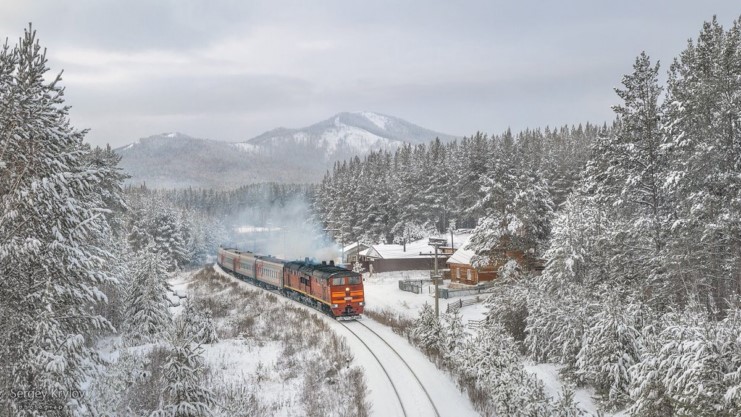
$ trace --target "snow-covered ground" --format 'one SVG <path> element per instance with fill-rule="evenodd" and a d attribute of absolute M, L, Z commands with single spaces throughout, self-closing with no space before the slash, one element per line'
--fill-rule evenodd
<path fill-rule="evenodd" d="M 358 338 L 354 336 L 343 323 L 326 316 L 319 315 L 338 335 L 345 337 L 354 357 L 353 364 L 364 367 L 369 393 L 368 401 L 372 404 L 371 415 L 382 417 L 403 416 L 405 411 L 409 415 L 427 415 L 429 404 L 422 402 L 418 387 L 410 383 L 410 375 L 408 370 L 401 366 L 399 360 L 390 349 L 380 349 L 384 341 L 394 348 L 410 364 L 420 381 L 433 399 L 441 417 L 474 416 L 478 415 L 466 396 L 460 393 L 451 377 L 438 369 L 418 350 L 412 346 L 403 338 L 395 334 L 385 327 L 368 318 L 362 318 L 363 323 L 379 333 L 382 340 L 368 341 L 368 345 L 373 344 L 373 348 L 378 360 L 374 357 Z M 396 384 L 406 410 L 402 410 L 395 396 L 390 379 Z M 215 267 L 217 271 L 229 277 L 241 285 L 254 289 L 257 288 L 234 278 Z M 280 297 L 278 302 L 298 304 L 290 300 Z M 386 369 L 387 375 L 379 364 L 379 360 Z M 308 307 L 297 304 L 310 311 L 316 311 Z M 348 323 L 349 327 L 359 323 Z M 258 356 L 260 352 L 251 353 Z M 366 336 L 360 335 L 365 340 Z"/>
<path fill-rule="evenodd" d="M 372 404 L 371 415 L 386 417 L 401 415 L 428 415 L 432 409 L 420 386 L 427 390 L 441 416 L 473 416 L 478 415 L 465 394 L 460 392 L 450 375 L 438 369 L 424 354 L 402 337 L 394 333 L 387 327 L 365 316 L 361 321 L 369 330 L 358 327 L 358 323 L 343 323 L 318 314 L 337 335 L 344 337 L 353 355 L 352 365 L 363 367 L 369 391 L 367 400 Z M 244 381 L 246 376 L 259 390 L 258 395 L 271 410 L 272 415 L 289 416 L 298 415 L 296 394 L 292 394 L 298 387 L 298 381 L 287 386 L 284 379 L 274 375 L 276 362 L 280 360 L 280 344 L 264 343 L 257 345 L 233 339 L 229 339 L 204 347 L 206 360 L 212 370 L 227 381 Z M 399 279 L 427 279 L 430 271 L 405 271 L 365 275 L 366 308 L 378 311 L 389 310 L 412 319 L 416 318 L 424 303 L 434 305 L 434 297 L 427 285 L 420 294 L 402 291 L 398 287 Z M 535 364 L 524 362 L 525 368 L 543 381 L 547 393 L 557 399 L 562 390 L 562 382 L 558 374 L 558 366 L 551 364 Z M 597 407 L 589 389 L 576 389 L 574 398 L 584 410 L 593 415 L 597 415 Z M 486 310 L 482 302 L 460 309 L 464 323 L 483 319 Z M 171 282 L 174 291 L 171 297 L 174 302 L 187 292 L 187 277 L 183 274 Z M 215 267 L 216 271 L 251 290 L 264 291 L 234 278 Z M 440 299 L 440 311 L 444 313 L 448 304 L 457 303 L 460 298 Z M 407 362 L 420 382 L 415 382 L 413 374 L 402 364 Z M 279 302 L 297 304 L 293 301 L 279 297 Z M 394 385 L 402 398 L 396 399 Z M 308 306 L 299 307 L 314 312 Z M 476 298 L 468 295 L 465 299 Z M 182 307 L 174 307 L 175 312 Z"/>
<path fill-rule="evenodd" d="M 371 277 L 368 273 L 364 273 L 367 308 L 378 311 L 388 309 L 406 316 L 414 320 L 425 303 L 434 306 L 434 286 L 426 283 L 420 295 L 400 290 L 398 282 L 402 280 L 429 280 L 429 271 L 424 271 L 409 271 L 374 273 Z M 479 320 L 484 318 L 485 308 L 480 303 L 460 309 L 464 324 L 471 320 Z M 439 308 L 441 312 L 445 312 L 448 305 L 457 303 L 461 300 L 475 299 L 477 296 L 466 296 L 466 297 L 447 299 L 439 299 Z M 484 300 L 485 295 L 479 298 Z"/>
<path fill-rule="evenodd" d="M 421 294 L 416 294 L 399 290 L 398 281 L 404 279 L 418 280 L 423 279 L 429 279 L 429 271 L 401 271 L 397 272 L 376 273 L 371 276 L 365 272 L 365 288 L 367 309 L 379 311 L 390 310 L 398 314 L 402 314 L 410 318 L 416 318 L 425 302 L 434 306 L 434 293 L 431 286 L 424 286 Z M 537 376 L 544 384 L 546 392 L 554 399 L 558 399 L 564 387 L 558 372 L 558 366 L 553 364 L 534 364 L 524 361 L 525 370 Z M 575 389 L 575 401 L 586 411 L 592 415 L 597 415 L 597 406 L 593 398 L 593 390 L 586 388 Z M 487 310 L 481 302 L 460 309 L 464 324 L 483 319 Z M 439 306 L 441 313 L 446 311 L 447 305 L 457 303 L 461 298 L 439 299 Z M 605 416 L 612 416 L 619 417 L 625 415 L 622 411 L 614 414 L 604 413 Z M 467 299 L 476 298 L 475 296 L 461 297 Z M 475 329 L 469 329 L 472 333 Z"/>

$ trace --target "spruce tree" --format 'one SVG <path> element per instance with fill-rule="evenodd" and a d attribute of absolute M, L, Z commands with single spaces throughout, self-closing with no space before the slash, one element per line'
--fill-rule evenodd
<path fill-rule="evenodd" d="M 154 243 L 150 242 L 137 256 L 132 267 L 133 275 L 130 280 L 130 286 L 127 298 L 127 305 L 125 326 L 128 340 L 133 344 L 141 344 L 156 341 L 157 336 L 167 331 L 172 321 L 169 309 L 170 302 L 166 295 L 170 289 L 167 280 L 166 263 L 163 256 L 158 252 Z"/>

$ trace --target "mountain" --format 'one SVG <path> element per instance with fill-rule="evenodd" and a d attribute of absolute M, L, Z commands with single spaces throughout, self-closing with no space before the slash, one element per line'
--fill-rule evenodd
<path fill-rule="evenodd" d="M 233 188 L 244 184 L 261 182 L 302 183 L 320 181 L 326 171 L 337 161 L 363 155 L 373 150 L 393 150 L 405 143 L 417 144 L 429 142 L 437 137 L 444 141 L 453 140 L 453 136 L 431 131 L 395 117 L 369 112 L 341 113 L 328 119 L 301 129 L 278 128 L 264 133 L 247 141 L 234 143 L 194 138 L 181 133 L 167 133 L 144 138 L 116 150 L 122 157 L 121 166 L 131 177 L 130 184 L 144 183 L 153 188 L 179 188 L 192 187 L 215 188 Z"/>
<path fill-rule="evenodd" d="M 405 143 L 417 144 L 429 142 L 437 137 L 444 141 L 453 140 L 453 136 L 448 135 L 426 129 L 401 119 L 394 117 L 372 112 L 361 112 L 351 113 L 343 112 L 328 119 L 307 127 L 299 129 L 292 129 L 280 128 L 269 131 L 247 141 L 246 144 L 264 148 L 282 148 L 309 143 L 312 148 L 322 149 L 326 158 L 331 159 L 338 153 L 365 154 L 372 150 L 385 149 L 393 149 Z"/>

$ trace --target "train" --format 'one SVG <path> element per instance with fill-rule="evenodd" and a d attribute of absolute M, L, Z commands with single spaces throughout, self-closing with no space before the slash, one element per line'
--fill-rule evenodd
<path fill-rule="evenodd" d="M 229 248 L 219 247 L 217 262 L 221 268 L 242 280 L 260 287 L 278 291 L 285 296 L 301 302 L 326 313 L 335 318 L 357 318 L 361 316 L 365 305 L 363 279 L 361 274 L 336 265 L 334 261 L 317 263 L 311 261 L 307 258 L 303 261 L 289 261 L 266 255 L 259 255 L 252 252 Z"/>

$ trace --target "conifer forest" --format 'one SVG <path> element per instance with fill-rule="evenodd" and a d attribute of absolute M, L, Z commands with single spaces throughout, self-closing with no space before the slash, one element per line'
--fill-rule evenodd
<path fill-rule="evenodd" d="M 631 71 L 615 81 L 611 120 L 485 132 L 483 125 L 462 136 L 380 148 L 334 163 L 318 184 L 254 183 L 231 189 L 184 188 L 163 189 L 130 182 L 117 149 L 91 145 L 72 117 L 60 68 L 50 68 L 41 27 L 28 25 L 19 39 L 0 48 L 0 416 L 372 416 L 385 409 L 368 399 L 379 389 L 353 348 L 320 313 L 289 305 L 268 291 L 247 288 L 214 265 L 219 247 L 235 242 L 257 252 L 269 250 L 238 230 L 245 225 L 265 228 L 284 250 L 298 234 L 286 236 L 285 225 L 293 221 L 338 253 L 351 241 L 371 245 L 406 244 L 430 237 L 466 233 L 474 269 L 498 264 L 497 277 L 483 295 L 484 317 L 472 332 L 456 309 L 437 316 L 427 303 L 410 317 L 368 308 L 368 319 L 389 326 L 456 386 L 473 412 L 483 416 L 587 416 L 574 399 L 574 389 L 589 389 L 600 415 L 647 417 L 736 417 L 741 415 L 741 17 L 725 27 L 714 17 L 701 24 L 671 62 L 660 62 L 643 51 L 634 58 Z M 564 387 L 560 396 L 548 396 L 543 384 L 522 365 L 553 364 Z M 353 271 L 364 274 L 366 293 L 376 283 L 358 262 Z M 220 376 L 239 366 L 254 367 L 229 380 Z M 506 257 L 509 253 L 524 253 L 533 263 L 519 263 Z M 292 317 L 291 328 L 275 324 Z M 230 351 L 244 363 L 228 362 Z"/>

